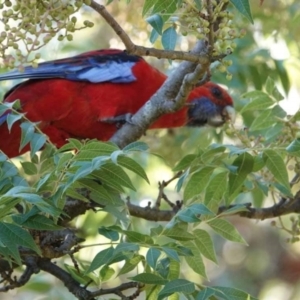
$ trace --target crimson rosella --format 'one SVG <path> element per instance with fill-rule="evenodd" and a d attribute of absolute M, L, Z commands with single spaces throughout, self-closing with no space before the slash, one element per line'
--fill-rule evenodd
<path fill-rule="evenodd" d="M 117 130 L 125 117 L 138 111 L 161 86 L 166 79 L 165 75 L 150 65 L 141 57 L 128 54 L 124 51 L 112 49 L 87 52 L 70 58 L 56 60 L 42 63 L 36 69 L 28 65 L 22 73 L 16 70 L 0 75 L 0 80 L 20 79 L 27 78 L 28 80 L 17 85 L 7 92 L 4 98 L 4 102 L 11 102 L 20 99 L 20 111 L 26 113 L 26 117 L 33 122 L 39 122 L 39 127 L 58 148 L 66 143 L 68 138 L 108 140 Z M 227 119 L 232 119 L 234 115 L 233 101 L 227 92 L 219 86 L 211 82 L 207 83 L 194 89 L 189 95 L 187 101 L 192 105 L 187 105 L 175 113 L 164 115 L 154 122 L 150 128 L 170 128 L 184 126 L 202 126 L 207 124 L 213 126 L 222 126 Z M 0 118 L 0 149 L 9 157 L 15 157 L 29 150 L 29 144 L 19 152 L 21 133 L 20 122 L 15 122 L 10 132 L 4 122 L 10 112 L 6 111 Z"/>

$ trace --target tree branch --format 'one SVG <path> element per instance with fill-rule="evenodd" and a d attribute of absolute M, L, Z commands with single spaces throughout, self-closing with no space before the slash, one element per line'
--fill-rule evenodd
<path fill-rule="evenodd" d="M 134 141 L 140 138 L 151 124 L 161 116 L 165 114 L 174 112 L 182 108 L 189 93 L 198 81 L 203 78 L 205 73 L 209 68 L 210 64 L 213 59 L 207 48 L 207 43 L 199 40 L 195 47 L 190 53 L 186 53 L 178 51 L 169 51 L 143 47 L 135 45 L 127 34 L 110 13 L 106 10 L 105 6 L 99 4 L 92 0 L 90 6 L 102 16 L 120 38 L 124 44 L 128 53 L 139 55 L 151 55 L 158 58 L 179 59 L 186 60 L 181 63 L 177 69 L 166 81 L 163 85 L 151 98 L 132 118 L 132 122 L 125 124 L 110 140 L 121 148 Z M 193 72 L 193 75 L 185 76 L 185 75 Z"/>
<path fill-rule="evenodd" d="M 164 114 L 174 112 L 180 109 L 184 105 L 185 100 L 197 81 L 203 77 L 210 64 L 208 57 L 206 55 L 206 60 L 197 66 L 195 63 L 187 62 L 182 62 L 178 67 L 167 79 L 163 85 L 132 118 L 132 122 L 124 124 L 114 135 L 110 140 L 121 148 L 134 141 L 135 141 L 141 137 L 149 126 L 157 119 Z M 193 53 L 206 53 L 206 45 L 204 41 L 199 41 L 194 48 Z M 186 74 L 190 73 L 193 72 L 195 74 L 186 76 Z"/>
<path fill-rule="evenodd" d="M 110 13 L 106 10 L 105 6 L 99 4 L 92 0 L 90 6 L 91 7 L 102 16 L 105 20 L 120 38 L 124 44 L 128 53 L 131 54 L 143 56 L 153 56 L 157 58 L 164 58 L 174 60 L 176 59 L 181 60 L 188 61 L 196 63 L 205 63 L 206 59 L 206 55 L 199 55 L 196 53 L 191 53 L 180 51 L 175 51 L 163 50 L 135 45 L 127 34 L 119 24 Z"/>
<path fill-rule="evenodd" d="M 138 291 L 133 294 L 139 293 L 139 289 L 143 286 L 136 282 L 132 282 L 124 283 L 119 286 L 113 288 L 103 289 L 102 288 L 93 292 L 88 291 L 85 287 L 80 286 L 80 283 L 75 280 L 70 274 L 49 260 L 45 259 L 39 259 L 37 262 L 37 266 L 42 270 L 51 274 L 63 282 L 68 289 L 77 299 L 84 300 L 92 300 L 99 296 L 104 295 L 111 294 L 115 294 L 121 297 L 121 299 L 130 299 L 122 294 L 122 291 L 132 288 L 137 288 Z"/>
<path fill-rule="evenodd" d="M 121 296 L 121 299 L 135 299 L 133 298 L 125 297 L 121 292 L 125 290 L 133 288 L 137 288 L 138 290 L 143 286 L 136 282 L 127 282 L 129 283 L 124 283 L 117 287 L 113 288 L 105 289 L 101 289 L 97 291 L 91 293 L 92 296 L 95 297 L 108 294 L 115 294 Z"/>
<path fill-rule="evenodd" d="M 85 300 L 94 299 L 90 291 L 87 291 L 85 287 L 81 287 L 79 282 L 76 281 L 69 273 L 62 269 L 60 267 L 53 263 L 48 259 L 44 259 L 40 258 L 37 262 L 38 267 L 42 270 L 52 275 L 62 281 L 64 284 L 73 295 L 78 299 Z"/>
<path fill-rule="evenodd" d="M 295 197 L 290 199 L 282 198 L 279 202 L 272 206 L 264 208 L 254 208 L 248 203 L 244 204 L 247 211 L 234 212 L 229 215 L 236 215 L 247 218 L 261 220 L 273 218 L 292 213 L 300 213 L 300 190 L 295 195 Z M 136 217 L 145 219 L 149 221 L 170 221 L 183 206 L 182 200 L 178 200 L 172 205 L 170 210 L 160 210 L 158 205 L 155 203 L 152 208 L 150 200 L 146 207 L 142 207 L 131 203 L 128 198 L 126 204 L 130 215 Z M 80 205 L 81 208 L 83 202 L 86 207 L 86 211 L 92 207 L 94 208 L 99 207 L 103 208 L 103 206 L 93 202 L 94 201 L 87 196 L 93 205 L 89 203 L 70 198 L 66 204 L 65 209 L 69 209 L 69 204 L 75 211 L 79 212 L 82 210 L 76 210 L 74 203 Z M 223 213 L 228 210 L 236 207 L 240 207 L 240 203 L 239 205 L 221 206 L 219 208 L 217 214 Z M 158 197 L 163 198 L 163 188 L 172 180 L 177 177 L 177 173 L 171 180 L 160 184 Z M 75 217 L 81 214 L 80 212 L 76 215 L 72 215 Z M 168 198 L 167 201 L 170 205 Z"/>

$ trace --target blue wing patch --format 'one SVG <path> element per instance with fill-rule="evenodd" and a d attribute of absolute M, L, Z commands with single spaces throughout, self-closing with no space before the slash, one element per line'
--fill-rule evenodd
<path fill-rule="evenodd" d="M 122 51 L 115 53 L 105 54 L 106 52 L 100 50 L 81 55 L 76 56 L 69 58 L 52 61 L 39 64 L 38 68 L 34 68 L 30 66 L 26 67 L 23 73 L 16 70 L 0 75 L 0 80 L 23 79 L 39 79 L 62 78 L 74 81 L 88 81 L 94 83 L 106 82 L 123 83 L 134 82 L 136 79 L 132 72 L 132 68 L 141 58 L 133 55 L 129 55 Z"/>
<path fill-rule="evenodd" d="M 8 113 L 4 113 L 1 117 L 0 115 L 0 126 L 6 121 Z"/>

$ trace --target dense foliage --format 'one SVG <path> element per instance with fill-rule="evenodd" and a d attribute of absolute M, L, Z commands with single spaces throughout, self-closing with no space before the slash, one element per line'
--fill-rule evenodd
<path fill-rule="evenodd" d="M 228 123 L 221 129 L 208 128 L 150 132 L 145 137 L 122 148 L 115 144 L 91 140 L 80 141 L 72 138 L 62 149 L 56 149 L 38 127 L 18 111 L 18 101 L 12 104 L 0 103 L 0 115 L 9 108 L 13 112 L 6 121 L 9 128 L 18 120 L 23 120 L 21 148 L 30 142 L 31 152 L 23 157 L 9 160 L 0 150 L 0 272 L 2 279 L 1 293 L 25 285 L 18 293 L 33 292 L 48 292 L 57 299 L 67 299 L 73 293 L 77 299 L 91 299 L 104 295 L 127 299 L 216 299 L 263 299 L 264 283 L 256 288 L 254 282 L 261 276 L 248 270 L 243 282 L 232 274 L 233 268 L 224 266 L 220 236 L 229 243 L 250 244 L 249 263 L 262 264 L 268 250 L 281 244 L 280 228 L 284 230 L 289 242 L 298 242 L 300 233 L 298 216 L 292 217 L 289 224 L 283 216 L 300 212 L 299 174 L 300 170 L 299 107 L 298 83 L 299 69 L 300 32 L 295 29 L 300 21 L 298 1 L 279 1 L 253 3 L 250 10 L 249 0 L 146 0 L 142 1 L 107 1 L 106 8 L 134 42 L 163 50 L 189 52 L 198 41 L 205 38 L 208 42 L 207 54 L 212 63 L 208 73 L 212 80 L 227 85 L 235 100 L 237 119 L 235 124 Z M 1 65 L 4 70 L 14 67 L 22 69 L 26 63 L 37 64 L 40 57 L 50 58 L 47 46 L 60 47 L 61 52 L 91 50 L 84 43 L 95 48 L 123 46 L 115 41 L 114 33 L 107 28 L 112 25 L 105 16 L 106 24 L 98 18 L 101 11 L 94 1 L 33 0 L 19 1 L 1 1 L 3 27 L 0 34 Z M 274 218 L 275 231 L 270 228 L 264 238 L 271 241 L 266 248 L 244 228 L 248 227 L 257 233 L 258 224 L 248 223 L 247 218 L 260 220 Z M 56 277 L 69 289 L 61 292 L 39 275 L 31 276 L 41 270 Z M 274 255 L 282 265 L 282 274 L 292 272 L 288 263 L 284 264 L 290 256 L 283 251 Z M 161 68 L 176 68 L 178 63 L 165 64 L 152 58 L 151 62 Z M 294 288 L 294 296 L 287 293 L 285 299 L 297 299 L 299 292 Z M 160 52 L 153 56 L 168 58 L 170 63 L 173 56 Z M 215 264 L 223 266 L 220 277 L 215 275 Z M 257 256 L 251 247 L 251 242 L 262 251 Z M 292 108 L 287 107 L 287 99 L 291 99 Z M 240 255 L 246 251 L 238 247 Z"/>

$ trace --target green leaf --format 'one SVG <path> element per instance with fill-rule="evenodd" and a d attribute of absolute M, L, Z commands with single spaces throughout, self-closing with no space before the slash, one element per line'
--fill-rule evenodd
<path fill-rule="evenodd" d="M 185 230 L 178 228 L 169 228 L 171 229 L 166 229 L 163 231 L 163 235 L 173 239 L 175 240 L 182 241 L 194 240 L 194 236 L 193 235 L 189 233 Z"/>
<path fill-rule="evenodd" d="M 286 149 L 289 154 L 295 156 L 300 157 L 300 138 L 296 139 L 286 148 Z"/>
<path fill-rule="evenodd" d="M 142 167 L 134 160 L 128 157 L 124 156 L 119 156 L 118 159 L 118 164 L 127 169 L 133 172 L 142 178 L 149 183 L 149 180 L 146 173 Z"/>
<path fill-rule="evenodd" d="M 266 149 L 263 154 L 263 157 L 266 162 L 266 165 L 277 181 L 283 185 L 288 191 L 290 191 L 290 187 L 289 182 L 288 175 L 284 161 L 280 155 L 274 150 L 270 149 Z"/>
<path fill-rule="evenodd" d="M 37 168 L 35 164 L 31 162 L 21 162 L 21 164 L 24 170 L 25 174 L 30 175 L 34 175 L 38 173 L 38 172 Z"/>
<path fill-rule="evenodd" d="M 28 122 L 24 122 L 20 125 L 21 129 L 21 142 L 19 150 L 21 150 L 32 140 L 34 133 L 34 129 L 35 131 L 33 124 Z"/>
<path fill-rule="evenodd" d="M 97 171 L 97 174 L 101 181 L 103 181 L 108 185 L 113 187 L 117 184 L 118 185 L 126 187 L 131 189 L 135 191 L 135 188 L 132 183 L 129 177 L 124 170 L 120 167 L 112 163 L 106 163 L 105 165 L 101 166 L 101 169 Z M 115 184 L 111 183 L 114 182 Z"/>
<path fill-rule="evenodd" d="M 286 94 L 288 94 L 288 93 L 290 89 L 290 84 L 291 86 L 290 80 L 288 75 L 287 70 L 285 66 L 285 60 L 279 60 L 275 59 L 273 60 L 276 68 L 276 70 L 279 76 L 283 87 Z"/>
<path fill-rule="evenodd" d="M 214 213 L 209 210 L 204 204 L 200 203 L 195 203 L 179 211 L 176 215 L 176 220 L 177 218 L 184 222 L 191 223 L 195 222 L 199 222 L 200 220 L 201 215 L 214 215 Z"/>
<path fill-rule="evenodd" d="M 124 192 L 124 190 L 121 185 L 120 185 L 118 180 L 113 177 L 112 177 L 101 170 L 98 170 L 93 172 L 93 176 L 98 179 L 99 179 L 102 184 L 103 182 L 103 185 L 106 185 L 117 192 L 121 192 L 120 193 Z"/>
<path fill-rule="evenodd" d="M 182 242 L 183 245 L 192 251 L 193 255 L 194 256 L 186 256 L 185 259 L 187 263 L 192 270 L 206 279 L 207 279 L 206 271 L 205 268 L 199 247 L 199 244 L 195 244 L 194 242 L 190 241 L 185 241 L 187 242 Z"/>
<path fill-rule="evenodd" d="M 135 252 L 139 250 L 140 248 L 138 244 L 132 243 L 123 242 L 119 243 L 115 249 L 115 253 L 124 252 Z"/>
<path fill-rule="evenodd" d="M 1 258 L 5 258 L 10 265 L 12 264 L 12 258 L 13 258 L 15 262 L 21 266 L 22 265 L 21 258 L 19 254 L 18 250 L 15 245 L 13 245 L 10 247 L 6 247 L 0 242 L 0 253 L 3 257 Z"/>
<path fill-rule="evenodd" d="M 218 217 L 228 216 L 231 215 L 241 212 L 245 212 L 249 211 L 249 210 L 245 204 L 236 204 L 234 205 L 228 209 L 224 211 L 222 211 L 219 215 L 218 213 Z"/>
<path fill-rule="evenodd" d="M 30 141 L 30 146 L 31 148 L 30 153 L 31 157 L 33 157 L 35 153 L 41 149 L 44 145 L 46 142 L 46 138 L 44 134 L 36 133 L 34 133 L 31 140 Z"/>
<path fill-rule="evenodd" d="M 175 250 L 168 247 L 162 247 L 162 249 L 170 259 L 171 257 L 173 261 L 174 260 L 178 262 L 180 262 L 180 259 L 178 255 L 177 251 L 175 251 Z"/>
<path fill-rule="evenodd" d="M 113 230 L 111 230 L 108 228 L 104 227 L 100 227 L 98 230 L 99 234 L 103 235 L 104 236 L 112 241 L 118 241 L 119 239 L 119 233 Z"/>
<path fill-rule="evenodd" d="M 233 165 L 238 167 L 237 172 L 235 173 L 230 173 L 229 176 L 229 189 L 230 197 L 234 199 L 236 192 L 238 192 L 241 187 L 244 183 L 245 179 L 246 179 L 248 174 L 252 172 L 254 163 L 254 159 L 253 158 L 249 153 L 246 152 L 241 154 L 234 160 Z"/>
<path fill-rule="evenodd" d="M 129 277 L 130 279 L 134 281 L 143 283 L 148 284 L 163 285 L 167 283 L 168 281 L 157 275 L 149 273 L 142 273 L 133 277 Z"/>
<path fill-rule="evenodd" d="M 253 20 L 250 7 L 249 0 L 230 0 L 230 1 L 242 15 L 244 15 L 253 25 Z"/>
<path fill-rule="evenodd" d="M 9 113 L 9 108 L 13 107 L 12 106 L 12 103 L 6 102 L 4 103 L 0 102 L 0 116 L 4 115 L 5 113 Z M 10 107 L 8 105 L 9 103 Z"/>
<path fill-rule="evenodd" d="M 42 215 L 35 215 L 31 217 L 24 221 L 23 218 L 20 217 L 20 215 L 15 215 L 11 218 L 13 218 L 14 222 L 18 224 L 31 229 L 42 230 L 58 230 L 64 228 L 54 223 L 53 220 L 50 219 Z"/>
<path fill-rule="evenodd" d="M 176 215 L 176 219 L 178 219 L 182 221 L 182 222 L 191 223 L 196 222 L 200 222 L 199 216 L 197 215 L 187 208 L 183 210 L 180 210 Z"/>
<path fill-rule="evenodd" d="M 157 300 L 159 291 L 161 290 L 161 286 L 159 285 L 146 285 L 144 289 L 145 289 L 147 300 Z"/>
<path fill-rule="evenodd" d="M 202 255 L 203 255 L 210 260 L 217 264 L 217 260 L 215 251 L 213 243 L 211 238 L 207 231 L 201 229 L 198 229 L 194 230 L 195 239 L 195 243 Z"/>
<path fill-rule="evenodd" d="M 161 251 L 156 248 L 150 248 L 147 252 L 146 256 L 146 260 L 148 264 L 149 264 L 151 268 L 155 270 L 158 259 L 161 254 Z"/>
<path fill-rule="evenodd" d="M 258 300 L 258 298 L 253 297 L 249 294 L 241 290 L 235 288 L 227 287 L 215 286 L 211 288 L 214 290 L 225 294 L 228 299 L 233 300 Z"/>
<path fill-rule="evenodd" d="M 228 176 L 228 172 L 222 172 L 213 176 L 209 182 L 205 190 L 205 198 L 204 202 L 207 206 L 211 201 L 215 201 L 219 202 L 221 201 L 223 196 L 227 189 L 228 181 L 227 183 Z"/>
<path fill-rule="evenodd" d="M 105 265 L 102 269 L 101 267 L 100 274 L 101 282 L 103 282 L 107 281 L 115 274 L 115 270 L 107 265 Z"/>
<path fill-rule="evenodd" d="M 251 91 L 253 92 L 249 92 L 243 95 L 244 98 L 249 98 L 252 100 L 242 108 L 241 113 L 243 113 L 247 111 L 251 111 L 264 110 L 274 104 L 274 101 L 265 93 L 261 91 Z"/>
<path fill-rule="evenodd" d="M 155 2 L 152 12 L 152 14 L 159 13 L 163 13 L 162 16 L 164 20 L 165 20 L 169 19 L 170 15 L 171 15 L 175 12 L 177 8 L 177 4 L 178 0 L 163 0 L 165 1 L 158 0 L 153 1 Z"/>
<path fill-rule="evenodd" d="M 256 172 L 262 169 L 265 165 L 265 161 L 263 159 L 262 154 L 260 154 L 254 157 L 253 173 L 254 172 Z"/>
<path fill-rule="evenodd" d="M 209 149 L 202 154 L 201 156 L 201 160 L 206 163 L 212 158 L 216 158 L 218 155 L 219 154 L 223 154 L 226 149 L 226 147 L 222 146 L 219 146 Z"/>
<path fill-rule="evenodd" d="M 94 201 L 100 204 L 105 205 L 113 205 L 120 206 L 124 204 L 124 202 L 120 199 L 119 195 L 116 195 L 104 186 L 98 183 L 94 180 L 84 178 L 77 181 L 80 185 L 80 187 L 83 187 L 90 191 L 90 198 Z M 67 193 L 69 192 L 68 190 Z"/>
<path fill-rule="evenodd" d="M 15 165 L 6 161 L 2 164 L 0 171 L 2 171 L 4 176 L 6 176 L 3 178 L 13 177 L 17 175 L 18 174 L 18 170 Z"/>
<path fill-rule="evenodd" d="M 184 170 L 189 167 L 192 163 L 197 157 L 197 155 L 193 154 L 187 154 L 189 155 L 184 156 L 177 164 L 173 169 L 174 173 L 175 172 L 179 171 Z"/>
<path fill-rule="evenodd" d="M 22 200 L 18 199 L 14 199 L 11 197 L 6 197 L 2 196 L 0 199 L 0 219 L 1 219 L 10 213 L 11 213 L 11 210 L 15 208 L 15 206 Z"/>
<path fill-rule="evenodd" d="M 111 143 L 107 143 L 98 141 L 91 141 L 85 145 L 82 146 L 80 152 L 75 156 L 75 160 L 81 160 L 79 161 L 86 160 L 90 160 L 93 158 L 101 156 L 108 156 L 110 155 L 115 151 L 120 149 L 115 145 Z"/>
<path fill-rule="evenodd" d="M 19 246 L 25 247 L 30 249 L 34 251 L 41 256 L 41 252 L 30 234 L 19 226 L 13 224 L 2 222 L 0 222 L 0 242 L 5 246 L 9 248 L 14 254 L 14 258 L 18 261 L 20 262 L 19 258 L 18 247 Z"/>
<path fill-rule="evenodd" d="M 217 233 L 227 240 L 228 240 L 240 243 L 247 244 L 246 242 L 239 233 L 233 225 L 227 221 L 223 219 L 212 219 L 207 222 L 208 225 Z"/>
<path fill-rule="evenodd" d="M 158 300 L 161 300 L 175 293 L 179 293 L 190 294 L 194 292 L 195 291 L 195 287 L 194 283 L 184 279 L 175 279 L 175 280 L 168 282 L 160 292 L 158 298 Z"/>
<path fill-rule="evenodd" d="M 215 292 L 212 288 L 206 288 L 204 289 L 198 293 L 196 298 L 194 299 L 199 300 L 209 300 L 211 296 L 212 296 L 216 293 Z"/>
<path fill-rule="evenodd" d="M 147 144 L 143 142 L 139 141 L 135 141 L 135 142 L 129 144 L 122 149 L 124 153 L 125 152 L 141 151 L 143 152 L 147 151 L 149 148 Z"/>
<path fill-rule="evenodd" d="M 70 138 L 68 139 L 68 143 L 62 146 L 59 150 L 59 152 L 63 152 L 71 150 L 79 150 L 84 146 L 82 142 L 76 139 Z"/>
<path fill-rule="evenodd" d="M 110 160 L 111 158 L 112 163 L 117 164 L 117 161 L 119 156 L 124 154 L 125 153 L 121 150 L 118 150 L 114 151 L 110 156 Z"/>
<path fill-rule="evenodd" d="M 280 101 L 284 99 L 284 97 L 279 91 L 277 87 L 275 86 L 273 91 L 272 94 L 273 98 L 277 101 L 279 102 Z"/>
<path fill-rule="evenodd" d="M 176 45 L 177 37 L 177 33 L 174 27 L 172 26 L 164 30 L 164 31 L 162 35 L 161 41 L 164 49 L 167 50 L 174 50 Z"/>
<path fill-rule="evenodd" d="M 69 272 L 72 277 L 83 285 L 84 285 L 88 284 L 91 280 L 92 279 L 88 276 L 84 276 L 81 272 L 77 272 L 79 271 L 73 266 L 71 265 L 64 264 L 64 266 L 68 272 Z M 40 285 L 40 282 L 39 283 Z"/>
<path fill-rule="evenodd" d="M 9 113 L 7 116 L 6 120 L 9 131 L 10 131 L 14 123 L 19 120 L 22 119 L 22 114 L 18 115 L 20 114 L 17 115 L 12 113 Z M 1 117 L 1 113 L 0 111 L 0 115 Z"/>
<path fill-rule="evenodd" d="M 189 206 L 188 205 L 188 209 L 194 212 L 195 214 L 200 215 L 214 215 L 214 213 L 207 208 L 204 204 L 200 203 L 195 203 L 193 204 Z"/>
<path fill-rule="evenodd" d="M 59 170 L 57 171 L 64 169 L 67 164 L 70 163 L 71 158 L 72 160 L 73 154 L 69 152 L 70 153 L 64 153 L 61 155 L 59 155 L 59 160 L 55 162 L 56 164 L 56 170 Z"/>
<path fill-rule="evenodd" d="M 200 0 L 194 0 L 195 3 L 197 8 L 199 11 L 202 10 L 202 1 Z"/>
<path fill-rule="evenodd" d="M 180 270 L 181 264 L 180 266 L 180 261 L 174 260 L 170 260 L 169 269 L 169 273 L 167 278 L 170 280 L 178 279 L 180 275 Z"/>
<path fill-rule="evenodd" d="M 121 207 L 121 210 L 117 207 L 114 205 L 107 205 L 101 210 L 108 212 L 108 214 L 115 217 L 118 221 L 119 222 L 123 223 L 121 224 L 129 225 L 128 213 L 126 209 L 125 210 L 125 206 Z"/>
<path fill-rule="evenodd" d="M 155 29 L 151 29 L 153 30 L 151 31 L 149 39 L 152 44 L 154 44 L 158 38 L 159 36 L 159 35 Z"/>
<path fill-rule="evenodd" d="M 169 273 L 170 260 L 167 256 L 166 258 L 163 258 L 158 261 L 156 269 L 156 274 L 161 276 L 161 277 L 166 279 L 167 278 Z"/>
<path fill-rule="evenodd" d="M 124 265 L 121 269 L 118 275 L 120 275 L 128 273 L 137 267 L 137 265 L 145 258 L 141 255 L 134 255 L 131 259 L 127 260 L 126 261 Z"/>
<path fill-rule="evenodd" d="M 203 191 L 209 181 L 211 174 L 214 170 L 214 168 L 213 167 L 205 166 L 207 167 L 203 167 L 200 171 L 198 171 L 193 174 L 188 182 L 184 191 L 184 199 L 186 200 L 190 199 L 199 194 Z"/>
<path fill-rule="evenodd" d="M 268 109 L 267 110 L 261 111 L 257 118 L 255 118 L 250 127 L 250 130 L 253 131 L 265 129 L 270 127 L 274 125 L 274 115 L 272 114 L 272 110 Z"/>
<path fill-rule="evenodd" d="M 113 257 L 114 249 L 113 247 L 110 247 L 106 249 L 99 252 L 92 261 L 88 269 L 87 271 L 86 269 L 85 275 L 97 269 L 103 265 L 108 264 L 112 257 Z"/>
<path fill-rule="evenodd" d="M 158 0 L 146 0 L 144 5 L 143 7 L 142 16 L 145 16 L 154 5 L 157 1 Z"/>
<path fill-rule="evenodd" d="M 187 179 L 189 175 L 189 169 L 183 173 L 179 178 L 176 185 L 176 190 L 178 193 L 181 189 L 183 185 Z"/>
<path fill-rule="evenodd" d="M 5 154 L 0 152 L 0 162 L 5 162 L 6 161 L 7 157 Z"/>
<path fill-rule="evenodd" d="M 267 81 L 266 79 L 266 83 L 265 85 L 266 91 L 268 94 L 272 94 L 273 91 L 275 87 L 275 82 L 272 78 L 268 76 Z"/>
<path fill-rule="evenodd" d="M 146 20 L 161 36 L 162 34 L 162 30 L 164 23 L 164 21 L 162 17 L 158 14 L 154 14 L 147 18 Z"/>
<path fill-rule="evenodd" d="M 143 243 L 150 244 L 150 245 L 154 243 L 152 238 L 148 235 L 133 231 L 129 231 L 125 230 L 123 231 L 122 231 L 127 237 L 127 241 L 133 243 Z"/>

